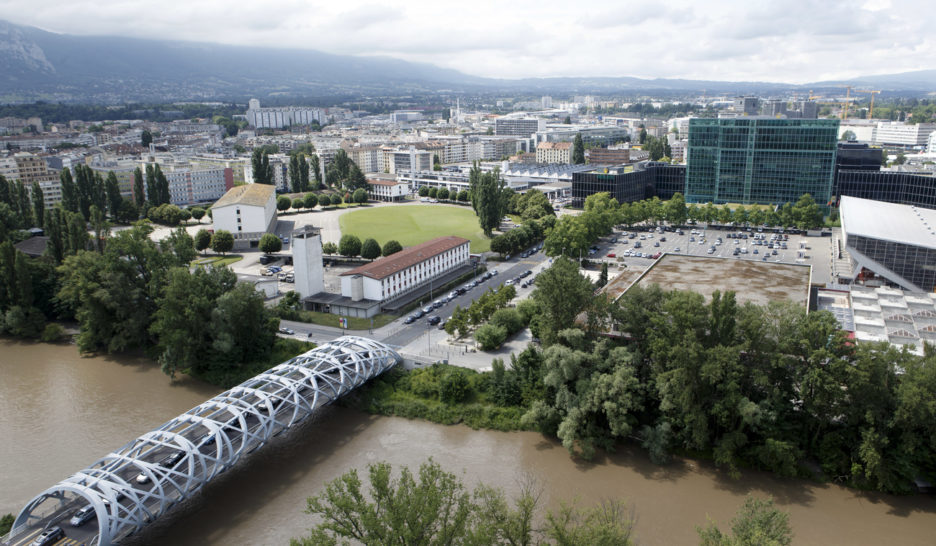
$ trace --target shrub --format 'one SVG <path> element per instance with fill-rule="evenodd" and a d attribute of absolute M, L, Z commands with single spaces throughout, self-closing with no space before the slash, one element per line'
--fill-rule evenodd
<path fill-rule="evenodd" d="M 432 198 L 437 198 L 438 194 L 438 189 L 434 187 L 429 189 L 428 197 Z"/>
<path fill-rule="evenodd" d="M 489 323 L 481 326 L 475 331 L 475 338 L 482 350 L 493 350 L 499 348 L 507 338 L 507 330 L 502 327 Z"/>
<path fill-rule="evenodd" d="M 338 250 L 340 254 L 347 257 L 360 256 L 362 243 L 359 238 L 353 235 L 347 234 L 348 235 L 343 235 L 339 242 Z"/>
<path fill-rule="evenodd" d="M 440 399 L 443 403 L 449 404 L 463 402 L 471 391 L 469 381 L 463 372 L 456 370 L 450 370 L 442 378 L 439 391 Z"/>
<path fill-rule="evenodd" d="M 353 192 L 352 196 L 352 200 L 356 203 L 365 203 L 368 201 L 367 192 L 364 188 L 358 188 Z"/>
<path fill-rule="evenodd" d="M 438 191 L 438 198 L 444 200 L 445 200 L 449 199 L 450 193 L 450 192 L 447 188 L 443 188 Z"/>
<path fill-rule="evenodd" d="M 462 190 L 458 192 L 457 196 L 457 200 L 462 202 L 466 202 L 470 200 L 470 196 L 468 191 L 466 190 Z"/>
<path fill-rule="evenodd" d="M 285 211 L 289 209 L 292 205 L 291 200 L 285 196 L 281 196 L 277 198 L 276 206 L 279 211 Z"/>
<path fill-rule="evenodd" d="M 342 202 L 342 197 L 338 194 L 332 194 L 330 198 L 330 202 L 332 206 L 336 206 L 341 204 Z"/>
<path fill-rule="evenodd" d="M 328 254 L 335 254 L 338 252 L 338 248 L 336 244 L 332 242 L 327 242 L 323 244 L 322 250 L 323 248 L 323 253 Z"/>
<path fill-rule="evenodd" d="M 429 188 L 426 186 L 421 186 L 418 191 L 419 196 L 422 197 L 427 197 L 429 194 Z"/>
<path fill-rule="evenodd" d="M 366 259 L 371 260 L 375 259 L 381 255 L 381 249 L 377 241 L 372 238 L 367 238 L 363 243 L 361 249 L 361 256 Z"/>
<path fill-rule="evenodd" d="M 388 256 L 402 250 L 402 245 L 398 241 L 394 240 L 388 240 L 384 245 L 382 251 L 382 256 Z"/>
<path fill-rule="evenodd" d="M 41 341 L 50 343 L 59 341 L 63 337 L 65 332 L 63 327 L 57 323 L 48 323 L 45 327 L 40 337 Z"/>
<path fill-rule="evenodd" d="M 504 308 L 494 312 L 490 320 L 491 324 L 504 328 L 509 336 L 523 329 L 526 324 L 522 316 L 516 309 Z"/>

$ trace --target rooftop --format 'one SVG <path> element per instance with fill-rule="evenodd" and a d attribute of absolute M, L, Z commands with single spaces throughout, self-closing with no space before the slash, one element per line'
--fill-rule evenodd
<path fill-rule="evenodd" d="M 657 284 L 666 290 L 685 290 L 701 294 L 708 300 L 716 290 L 722 292 L 735 291 L 738 304 L 749 302 L 759 305 L 765 305 L 772 301 L 794 301 L 807 307 L 812 266 L 805 265 L 724 258 L 671 254 L 665 254 L 624 290 L 614 280 L 610 284 L 609 292 L 622 294 L 635 285 Z"/>
<path fill-rule="evenodd" d="M 218 208 L 233 205 L 247 205 L 264 207 L 275 193 L 275 187 L 271 185 L 259 184 L 245 184 L 247 185 L 237 186 L 231 189 L 214 204 L 212 208 Z"/>
<path fill-rule="evenodd" d="M 545 150 L 549 149 L 560 150 L 567 150 L 572 148 L 573 143 L 569 142 L 541 142 L 536 148 Z"/>
<path fill-rule="evenodd" d="M 904 205 L 843 196 L 840 204 L 842 228 L 847 235 L 855 235 L 927 248 L 936 249 L 936 210 Z"/>
<path fill-rule="evenodd" d="M 378 280 L 383 279 L 424 261 L 441 253 L 471 242 L 467 239 L 455 236 L 448 236 L 438 238 L 410 247 L 391 255 L 340 274 L 341 276 L 354 275 L 363 275 Z"/>

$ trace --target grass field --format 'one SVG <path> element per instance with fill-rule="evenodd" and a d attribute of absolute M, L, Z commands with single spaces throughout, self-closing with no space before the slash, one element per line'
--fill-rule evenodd
<path fill-rule="evenodd" d="M 490 240 L 484 236 L 474 212 L 469 208 L 446 206 L 419 205 L 409 206 L 387 206 L 349 212 L 340 216 L 339 221 L 342 234 L 352 234 L 362 239 L 373 238 L 383 245 L 386 241 L 394 239 L 400 242 L 404 247 L 415 245 L 440 236 L 456 235 L 471 240 L 470 252 L 477 253 L 490 250 Z"/>
<path fill-rule="evenodd" d="M 235 255 L 229 254 L 222 256 L 221 255 L 196 258 L 190 265 L 212 265 L 217 267 L 229 265 L 243 259 L 243 255 Z"/>

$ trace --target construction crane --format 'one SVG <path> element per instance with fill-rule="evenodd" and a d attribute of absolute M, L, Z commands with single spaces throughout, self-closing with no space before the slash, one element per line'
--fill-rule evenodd
<path fill-rule="evenodd" d="M 843 106 L 842 111 L 842 115 L 841 119 L 844 121 L 847 121 L 849 107 L 850 105 L 850 93 L 852 86 L 847 85 L 837 86 L 838 87 L 844 87 L 847 91 L 845 100 L 842 105 Z"/>
<path fill-rule="evenodd" d="M 871 95 L 869 112 L 867 118 L 869 120 L 873 118 L 873 113 L 874 95 L 880 93 L 882 90 L 857 90 L 856 88 L 856 93 L 870 93 Z"/>

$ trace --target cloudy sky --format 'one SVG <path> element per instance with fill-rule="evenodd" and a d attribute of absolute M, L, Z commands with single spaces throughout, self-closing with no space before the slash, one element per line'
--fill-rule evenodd
<path fill-rule="evenodd" d="M 796 83 L 936 68 L 936 9 L 931 0 L 677 0 L 642 2 L 623 0 L 558 1 L 548 0 L 410 0 L 405 2 L 277 0 L 0 0 L 0 19 L 62 33 L 114 35 L 312 49 L 341 54 L 387 56 L 430 63 L 476 75 L 493 77 L 606 76 L 671 77 L 698 79 L 780 81 Z"/>

